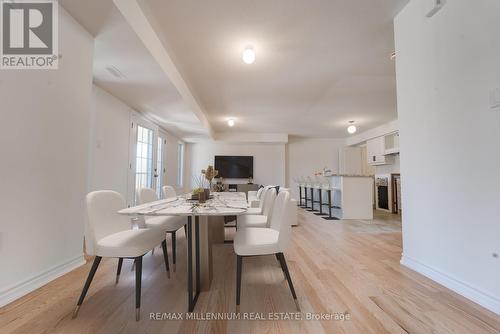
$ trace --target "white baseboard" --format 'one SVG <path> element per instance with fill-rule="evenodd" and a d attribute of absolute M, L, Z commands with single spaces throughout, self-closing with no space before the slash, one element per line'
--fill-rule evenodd
<path fill-rule="evenodd" d="M 400 263 L 405 266 L 433 280 L 451 290 L 497 314 L 500 315 L 500 300 L 494 296 L 484 292 L 479 289 L 435 269 L 403 254 Z"/>
<path fill-rule="evenodd" d="M 85 264 L 86 263 L 83 254 L 60 264 L 55 266 L 32 277 L 0 291 L 0 307 L 4 306 L 13 301 L 33 291 L 55 279 Z"/>

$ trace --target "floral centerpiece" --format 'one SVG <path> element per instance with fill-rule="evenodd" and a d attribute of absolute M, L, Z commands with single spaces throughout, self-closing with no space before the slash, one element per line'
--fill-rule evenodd
<path fill-rule="evenodd" d="M 195 199 L 199 199 L 200 194 L 203 193 L 204 193 L 204 181 L 201 175 L 199 175 L 193 177 L 193 182 L 194 188 L 192 192 L 192 198 Z"/>
<path fill-rule="evenodd" d="M 205 169 L 200 172 L 205 176 L 205 178 L 209 183 L 209 190 L 213 189 L 212 188 L 212 182 L 214 178 L 218 175 L 218 171 L 214 169 L 214 167 L 210 165 Z"/>
<path fill-rule="evenodd" d="M 218 175 L 218 171 L 214 169 L 214 167 L 209 165 L 206 169 L 201 170 L 201 174 L 194 177 L 194 182 L 195 188 L 193 189 L 192 196 L 193 199 L 198 199 L 201 203 L 208 199 L 210 195 L 210 191 L 212 188 L 212 182 L 214 178 Z"/>

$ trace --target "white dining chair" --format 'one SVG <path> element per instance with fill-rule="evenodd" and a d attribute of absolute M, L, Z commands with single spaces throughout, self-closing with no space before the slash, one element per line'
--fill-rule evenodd
<path fill-rule="evenodd" d="M 255 196 L 255 198 L 250 198 L 249 196 L 247 200 L 248 202 L 248 211 L 247 209 L 248 214 L 260 214 L 262 213 L 262 209 L 264 196 L 267 191 L 269 188 L 269 186 L 264 186 L 258 190 Z"/>
<path fill-rule="evenodd" d="M 162 245 L 165 263 L 168 268 L 168 255 L 166 251 L 166 244 L 165 237 L 155 229 L 131 229 L 131 224 L 129 218 L 118 214 L 119 210 L 126 208 L 126 201 L 119 193 L 112 191 L 97 191 L 89 193 L 86 197 L 87 222 L 85 228 L 85 234 L 86 254 L 95 256 L 94 261 L 74 311 L 72 318 L 76 318 L 95 274 L 101 261 L 102 257 L 119 258 L 117 276 L 119 276 L 123 259 L 134 259 L 136 264 L 136 320 L 138 321 L 140 317 L 142 266 L 143 255 L 158 245 Z"/>
<path fill-rule="evenodd" d="M 272 189 L 274 189 L 275 194 L 276 192 L 276 188 L 271 186 L 265 186 L 262 192 L 258 207 L 249 207 L 246 212 L 245 215 L 261 215 L 263 214 L 264 206 L 266 199 L 266 194 Z"/>
<path fill-rule="evenodd" d="M 260 206 L 261 199 L 262 193 L 265 188 L 265 186 L 261 185 L 258 189 L 257 191 L 248 191 L 247 193 L 247 197 L 248 207 L 251 208 L 255 208 Z"/>
<path fill-rule="evenodd" d="M 175 189 L 171 186 L 166 185 L 168 186 L 163 186 L 162 189 L 163 198 L 166 199 L 178 197 L 177 196 Z"/>
<path fill-rule="evenodd" d="M 176 272 L 176 232 L 186 224 L 186 218 L 178 216 L 159 216 L 155 217 L 151 216 L 149 217 L 145 217 L 145 223 L 146 227 L 151 228 L 157 228 L 162 230 L 167 233 L 170 233 L 172 242 L 172 255 L 173 271 Z M 156 196 L 155 190 L 148 188 L 138 188 L 137 193 L 138 205 L 153 202 L 158 200 Z M 168 276 L 170 279 L 170 272 L 168 272 Z"/>
<path fill-rule="evenodd" d="M 234 239 L 234 250 L 237 256 L 237 272 L 236 295 L 236 308 L 239 313 L 241 285 L 242 265 L 243 257 L 267 255 L 275 255 L 279 262 L 286 278 L 297 308 L 300 312 L 300 308 L 292 281 L 286 262 L 285 258 L 283 254 L 291 242 L 290 210 L 287 208 L 291 204 L 289 192 L 280 192 L 274 202 L 270 224 L 269 228 L 244 228 L 238 229 Z"/>
<path fill-rule="evenodd" d="M 253 227 L 269 227 L 270 217 L 271 219 L 273 205 L 277 195 L 276 192 L 276 188 L 269 188 L 264 195 L 263 202 L 262 210 L 261 214 L 251 214 L 247 213 L 238 217 L 237 222 L 238 228 Z"/>

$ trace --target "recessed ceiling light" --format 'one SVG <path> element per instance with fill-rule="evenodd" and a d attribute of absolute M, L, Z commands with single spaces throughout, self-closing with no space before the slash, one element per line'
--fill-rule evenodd
<path fill-rule="evenodd" d="M 248 48 L 247 46 L 243 52 L 242 57 L 243 61 L 247 64 L 251 64 L 255 62 L 256 57 L 255 50 L 252 48 L 254 47 L 249 46 Z"/>
<path fill-rule="evenodd" d="M 350 124 L 347 129 L 347 131 L 349 134 L 353 134 L 356 133 L 357 129 L 355 125 L 354 126 L 354 121 L 349 121 L 349 125 Z"/>
<path fill-rule="evenodd" d="M 227 125 L 230 127 L 233 127 L 235 125 L 235 121 L 234 119 L 230 119 L 227 121 Z"/>

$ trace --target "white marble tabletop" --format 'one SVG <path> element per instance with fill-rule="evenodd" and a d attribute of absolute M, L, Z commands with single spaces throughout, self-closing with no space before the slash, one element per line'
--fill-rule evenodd
<path fill-rule="evenodd" d="M 248 207 L 245 193 L 237 192 L 222 192 L 220 193 L 214 192 L 212 198 L 203 203 L 199 203 L 198 201 L 190 200 L 191 194 L 182 195 L 174 198 L 165 199 L 152 202 L 141 205 L 128 208 L 118 211 L 119 214 L 134 216 L 219 216 L 240 215 L 246 212 Z"/>

